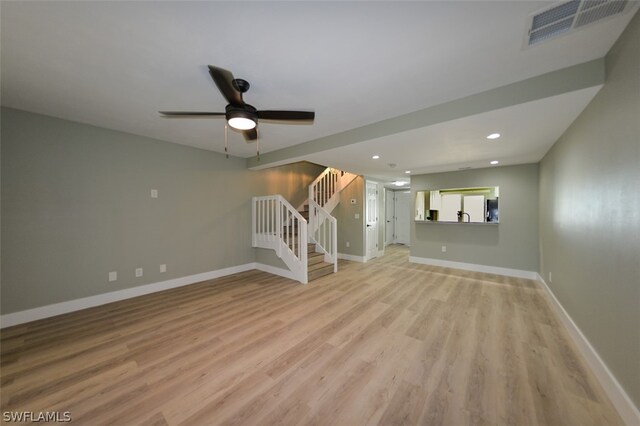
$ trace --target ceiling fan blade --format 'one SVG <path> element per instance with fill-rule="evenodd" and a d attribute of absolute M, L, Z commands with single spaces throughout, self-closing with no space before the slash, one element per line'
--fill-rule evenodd
<path fill-rule="evenodd" d="M 209 65 L 209 73 L 223 96 L 231 105 L 238 106 L 243 106 L 245 104 L 242 98 L 242 93 L 235 88 L 233 84 L 234 77 L 230 71 L 217 67 Z"/>
<path fill-rule="evenodd" d="M 178 111 L 158 111 L 164 118 L 205 118 L 212 117 L 225 116 L 225 113 L 219 112 L 200 112 Z"/>
<path fill-rule="evenodd" d="M 257 127 L 252 129 L 248 130 L 242 132 L 243 135 L 247 143 L 250 143 L 258 139 L 257 131 Z"/>
<path fill-rule="evenodd" d="M 315 117 L 315 113 L 311 111 L 297 111 L 275 110 L 262 110 L 257 112 L 258 118 L 262 120 L 286 121 L 307 122 L 312 122 Z"/>

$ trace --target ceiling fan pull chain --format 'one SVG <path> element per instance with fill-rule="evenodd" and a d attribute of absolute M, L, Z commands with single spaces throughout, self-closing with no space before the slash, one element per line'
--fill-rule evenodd
<path fill-rule="evenodd" d="M 259 139 L 257 131 L 256 132 L 256 137 L 257 155 L 257 160 L 259 163 L 260 159 L 260 156 Z"/>
<path fill-rule="evenodd" d="M 224 134 L 225 152 L 227 160 L 229 158 L 228 149 L 228 126 L 226 122 L 225 121 Z"/>

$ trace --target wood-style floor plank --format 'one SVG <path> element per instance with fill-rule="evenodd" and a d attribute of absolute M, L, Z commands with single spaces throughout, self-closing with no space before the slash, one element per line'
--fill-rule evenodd
<path fill-rule="evenodd" d="M 339 272 L 304 285 L 255 270 L 9 328 L 0 332 L 0 382 L 2 411 L 70 411 L 74 424 L 207 425 L 285 425 L 289 424 L 344 425 L 623 425 L 620 418 L 555 315 L 536 281 L 409 263 L 405 246 L 388 246 L 385 256 L 367 263 L 341 262 Z"/>

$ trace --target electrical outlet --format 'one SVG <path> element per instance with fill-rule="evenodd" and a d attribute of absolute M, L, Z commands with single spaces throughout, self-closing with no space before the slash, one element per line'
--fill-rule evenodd
<path fill-rule="evenodd" d="M 151 198 L 158 198 L 158 190 L 156 189 L 151 189 Z"/>
<path fill-rule="evenodd" d="M 348 249 L 350 247 L 350 243 L 348 240 L 345 244 Z"/>
<path fill-rule="evenodd" d="M 161 264 L 159 268 L 160 272 L 161 273 L 165 273 L 167 269 L 166 266 L 166 264 Z"/>
<path fill-rule="evenodd" d="M 135 276 L 138 277 L 142 277 L 143 275 L 143 268 L 136 268 L 135 271 Z"/>
<path fill-rule="evenodd" d="M 549 272 L 549 283 L 552 283 L 552 274 L 553 273 Z"/>
<path fill-rule="evenodd" d="M 117 271 L 113 271 L 108 273 L 108 281 L 111 282 L 117 281 Z"/>
<path fill-rule="evenodd" d="M 441 248 L 441 251 L 444 253 L 448 252 L 447 251 L 447 247 L 443 245 Z"/>

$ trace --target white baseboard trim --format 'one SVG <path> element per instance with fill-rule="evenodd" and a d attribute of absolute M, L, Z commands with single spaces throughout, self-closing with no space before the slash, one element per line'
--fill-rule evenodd
<path fill-rule="evenodd" d="M 200 282 L 254 269 L 258 269 L 255 263 L 250 263 L 202 273 L 144 285 L 64 302 L 44 306 L 13 313 L 5 314 L 0 316 L 0 329 L 29 322 L 89 308 L 131 298 Z"/>
<path fill-rule="evenodd" d="M 260 263 L 254 263 L 254 269 L 255 269 L 272 274 L 280 276 L 297 281 L 298 281 L 293 272 L 287 269 L 282 268 L 264 264 Z"/>
<path fill-rule="evenodd" d="M 540 282 L 547 296 L 559 317 L 586 360 L 589 366 L 603 387 L 606 393 L 622 418 L 626 425 L 640 425 L 640 412 L 612 373 L 577 325 L 558 300 L 543 278 L 538 273 L 537 278 Z"/>
<path fill-rule="evenodd" d="M 438 266 L 466 270 L 485 273 L 489 273 L 520 278 L 535 279 L 539 278 L 537 272 L 500 267 L 451 261 L 429 258 L 410 256 L 409 258 L 409 262 L 429 265 L 434 266 Z"/>
<path fill-rule="evenodd" d="M 338 253 L 338 259 L 346 260 L 351 261 L 363 263 L 367 262 L 366 261 L 364 256 L 359 256 L 341 253 Z"/>

